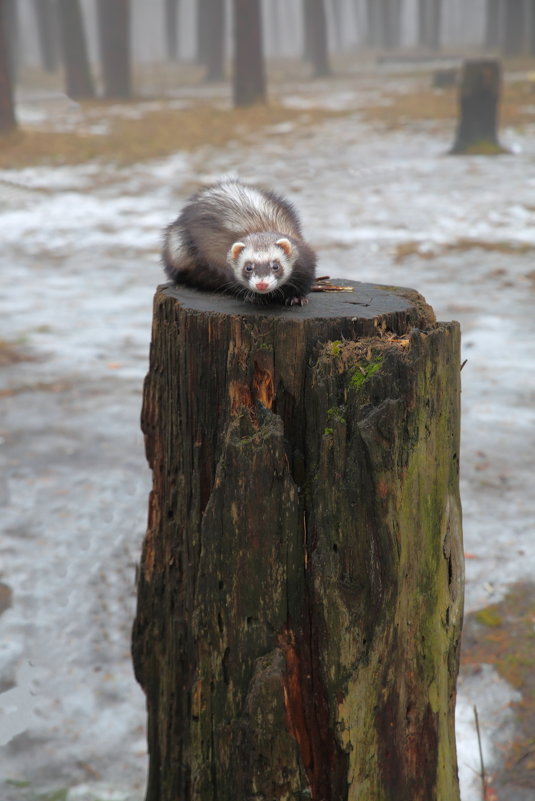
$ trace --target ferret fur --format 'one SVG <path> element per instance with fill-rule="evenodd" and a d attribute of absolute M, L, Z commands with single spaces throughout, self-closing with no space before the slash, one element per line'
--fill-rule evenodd
<path fill-rule="evenodd" d="M 162 255 L 166 273 L 172 281 L 208 291 L 222 291 L 231 293 L 249 301 L 263 303 L 277 302 L 303 305 L 314 281 L 316 255 L 302 238 L 300 220 L 292 204 L 277 194 L 253 185 L 246 185 L 236 180 L 226 180 L 203 189 L 189 199 L 179 216 L 165 231 Z"/>

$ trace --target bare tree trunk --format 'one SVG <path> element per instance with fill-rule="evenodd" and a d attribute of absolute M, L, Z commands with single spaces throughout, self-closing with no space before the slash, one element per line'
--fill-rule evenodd
<path fill-rule="evenodd" d="M 529 51 L 531 55 L 535 55 L 535 0 L 530 0 L 530 23 L 528 37 L 528 45 Z"/>
<path fill-rule="evenodd" d="M 100 54 L 105 98 L 127 98 L 131 96 L 130 32 L 130 0 L 97 0 L 97 14 L 99 33 Z"/>
<path fill-rule="evenodd" d="M 247 106 L 266 102 L 267 94 L 262 29 L 262 24 L 260 0 L 233 0 L 234 16 L 234 65 L 233 86 L 234 106 L 239 107 Z"/>
<path fill-rule="evenodd" d="M 282 43 L 284 36 L 284 32 L 287 25 L 285 6 L 285 0 L 275 0 L 270 7 L 271 8 L 273 31 L 273 45 L 274 53 L 276 57 L 280 56 L 282 52 Z"/>
<path fill-rule="evenodd" d="M 419 0 L 419 41 L 422 46 L 434 50 L 440 49 L 442 5 L 442 0 Z"/>
<path fill-rule="evenodd" d="M 312 65 L 315 77 L 324 77 L 331 74 L 328 52 L 327 24 L 325 6 L 325 0 L 304 0 L 303 9 L 305 24 L 305 33 L 308 40 L 305 50 Z"/>
<path fill-rule="evenodd" d="M 399 46 L 400 42 L 401 22 L 401 0 L 383 0 L 384 8 L 383 14 L 384 16 L 384 46 L 388 49 L 393 49 Z"/>
<path fill-rule="evenodd" d="M 59 31 L 62 50 L 66 84 L 66 94 L 75 99 L 93 98 L 95 94 L 94 86 L 90 70 L 82 13 L 79 0 L 58 0 L 59 22 Z"/>
<path fill-rule="evenodd" d="M 367 41 L 369 46 L 374 48 L 382 46 L 382 19 L 380 3 L 376 0 L 366 0 L 367 6 Z"/>
<path fill-rule="evenodd" d="M 500 46 L 502 38 L 502 22 L 503 4 L 502 0 L 487 0 L 486 5 L 485 36 L 485 45 L 488 50 L 498 50 Z"/>
<path fill-rule="evenodd" d="M 210 20 L 211 0 L 197 0 L 197 6 L 196 10 L 197 18 L 197 48 L 196 59 L 199 64 L 204 65 L 206 64 L 209 47 L 209 36 Z"/>
<path fill-rule="evenodd" d="M 10 72 L 12 84 L 16 86 L 18 74 L 20 58 L 19 45 L 19 17 L 17 0 L 5 0 L 4 19 L 5 35 L 5 39 L 10 68 Z"/>
<path fill-rule="evenodd" d="M 342 0 L 329 0 L 330 15 L 329 15 L 332 20 L 332 28 L 334 35 L 334 40 L 337 50 L 340 50 L 344 45 L 343 15 Z"/>
<path fill-rule="evenodd" d="M 146 801 L 225 801 L 311 799 L 318 801 L 459 801 L 453 718 L 463 599 L 463 553 L 458 482 L 460 365 L 458 323 L 435 323 L 432 311 L 417 292 L 354 283 L 354 294 L 314 295 L 308 307 L 289 314 L 183 288 L 161 288 L 155 297 L 150 366 L 144 389 L 142 424 L 153 481 L 138 587 L 138 606 L 133 635 L 134 667 L 147 698 L 150 765 Z"/>
<path fill-rule="evenodd" d="M 14 106 L 14 98 L 11 74 L 11 67 L 8 53 L 7 40 L 6 10 L 7 0 L 0 0 L 0 133 L 7 133 L 15 129 L 17 125 Z"/>
<path fill-rule="evenodd" d="M 224 0 L 198 0 L 198 61 L 206 67 L 206 80 L 214 82 L 223 80 L 224 76 L 225 15 L 225 7 Z"/>
<path fill-rule="evenodd" d="M 179 4 L 180 0 L 165 0 L 164 14 L 165 24 L 166 54 L 168 59 L 174 61 L 178 60 L 178 20 Z"/>
<path fill-rule="evenodd" d="M 37 28 L 42 65 L 45 70 L 49 72 L 53 72 L 57 70 L 59 65 L 59 39 L 57 5 L 55 0 L 34 0 L 33 4 L 36 18 Z"/>
<path fill-rule="evenodd" d="M 368 4 L 368 38 L 370 46 L 388 49 L 392 49 L 399 46 L 401 21 L 401 5 L 400 0 L 367 0 Z"/>
<path fill-rule="evenodd" d="M 504 13 L 503 50 L 506 55 L 511 56 L 516 56 L 521 54 L 525 51 L 527 22 L 527 9 L 525 0 L 508 0 L 505 4 Z"/>

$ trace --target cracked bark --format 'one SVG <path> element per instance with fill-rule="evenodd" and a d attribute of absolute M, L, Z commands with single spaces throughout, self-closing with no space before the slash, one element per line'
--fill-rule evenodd
<path fill-rule="evenodd" d="M 318 801 L 453 801 L 458 798 L 454 727 L 454 709 L 463 591 L 461 530 L 458 488 L 459 408 L 459 329 L 456 323 L 435 323 L 432 311 L 415 291 L 356 284 L 354 293 L 314 295 L 308 307 L 291 309 L 253 307 L 231 298 L 161 286 L 155 297 L 150 367 L 145 384 L 142 423 L 153 478 L 148 527 L 141 562 L 133 646 L 135 673 L 147 696 L 150 762 L 147 801 L 211 801 L 307 799 Z"/>

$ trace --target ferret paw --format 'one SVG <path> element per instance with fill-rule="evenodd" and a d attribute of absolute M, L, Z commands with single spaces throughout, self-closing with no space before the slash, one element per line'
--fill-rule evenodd
<path fill-rule="evenodd" d="M 308 304 L 308 298 L 301 296 L 293 296 L 285 300 L 286 305 L 292 306 L 296 305 L 303 306 Z"/>

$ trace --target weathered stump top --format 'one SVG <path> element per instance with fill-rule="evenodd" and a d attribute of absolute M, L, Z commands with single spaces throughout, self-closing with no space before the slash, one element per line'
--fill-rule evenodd
<path fill-rule="evenodd" d="M 159 285 L 158 290 L 166 296 L 178 300 L 183 307 L 208 314 L 221 314 L 244 317 L 268 317 L 295 322 L 327 319 L 331 321 L 336 318 L 353 321 L 382 321 L 393 333 L 402 334 L 413 328 L 428 329 L 435 321 L 434 312 L 419 292 L 414 289 L 337 279 L 331 279 L 335 285 L 354 288 L 352 292 L 334 291 L 310 292 L 308 304 L 302 307 L 292 307 L 276 304 L 253 304 L 229 295 L 200 291 L 188 287 L 169 284 Z"/>

